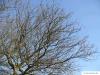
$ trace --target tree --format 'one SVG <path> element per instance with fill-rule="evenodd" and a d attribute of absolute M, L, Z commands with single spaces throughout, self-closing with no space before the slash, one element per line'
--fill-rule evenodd
<path fill-rule="evenodd" d="M 0 39 L 0 63 L 2 64 L 1 67 L 5 67 L 8 68 L 10 73 L 8 74 L 17 75 L 36 75 L 41 74 L 46 75 L 44 74 L 51 75 L 62 75 L 60 74 L 67 72 L 65 73 L 71 72 L 75 69 L 73 68 L 74 60 L 81 59 L 88 59 L 88 57 L 92 55 L 94 52 L 91 48 L 93 47 L 92 46 L 88 44 L 86 38 L 80 39 L 79 38 L 77 34 L 80 30 L 80 28 L 76 25 L 73 23 L 69 21 L 69 18 L 70 14 L 65 14 L 63 10 L 55 6 L 51 5 L 52 6 L 48 5 L 39 4 L 41 5 L 37 8 L 30 8 L 31 6 L 28 1 L 25 4 L 24 0 L 21 0 L 21 3 L 20 1 L 16 2 L 16 5 L 13 3 L 12 5 L 17 6 L 13 8 L 15 9 L 10 10 L 10 12 L 8 13 L 4 13 L 7 15 L 6 16 L 0 24 L 0 26 L 5 26 L 1 28 Z"/>
<path fill-rule="evenodd" d="M 4 10 L 5 9 L 5 5 L 4 0 L 0 0 L 0 11 Z"/>

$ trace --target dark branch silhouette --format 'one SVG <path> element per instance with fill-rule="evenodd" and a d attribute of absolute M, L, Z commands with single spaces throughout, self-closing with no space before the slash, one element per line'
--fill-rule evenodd
<path fill-rule="evenodd" d="M 10 10 L 9 14 L 7 13 L 3 13 L 7 15 L 5 18 L 2 18 L 3 21 L 0 23 L 0 26 L 4 26 L 0 29 L 0 63 L 6 64 L 4 65 L 0 65 L 9 69 L 10 70 L 10 74 L 15 75 L 40 75 L 44 74 L 53 75 L 60 75 L 63 73 L 71 72 L 74 70 L 73 63 L 74 65 L 74 60 L 81 59 L 88 59 L 88 57 L 92 55 L 95 52 L 92 50 L 92 46 L 87 42 L 86 38 L 80 39 L 77 34 L 80 30 L 79 26 L 69 21 L 70 14 L 65 14 L 63 10 L 55 6 L 43 5 L 42 4 L 38 7 L 33 9 L 30 5 L 29 3 L 23 4 L 25 3 L 21 0 L 21 2 L 19 1 L 15 1 L 17 2 L 11 5 L 13 6 L 14 4 L 14 9 Z"/>

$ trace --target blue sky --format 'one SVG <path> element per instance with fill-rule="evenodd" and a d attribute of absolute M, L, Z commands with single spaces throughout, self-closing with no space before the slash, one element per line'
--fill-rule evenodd
<path fill-rule="evenodd" d="M 88 41 L 93 44 L 94 44 L 96 50 L 100 52 L 100 45 L 99 47 L 100 43 L 99 45 L 100 39 L 100 34 L 99 36 L 100 32 L 100 28 L 99 30 L 100 26 L 100 0 L 57 0 L 59 5 L 57 6 L 61 6 L 63 9 L 64 7 L 64 9 L 66 13 L 68 12 L 72 12 L 72 19 L 75 20 L 79 25 L 80 23 L 81 28 L 82 28 L 81 32 L 82 36 L 89 36 Z M 80 66 L 80 70 L 76 72 L 77 73 L 73 75 L 81 75 L 81 72 L 84 71 L 100 71 L 100 54 L 95 54 L 97 55 L 92 57 L 94 58 L 91 58 L 95 60 L 86 61 L 80 60 L 81 61 L 76 61 L 78 65 L 79 64 L 78 66 Z M 38 4 L 37 0 L 34 0 L 34 4 Z"/>
<path fill-rule="evenodd" d="M 81 32 L 82 36 L 88 35 L 89 37 L 88 39 L 91 44 L 92 42 L 95 46 L 95 49 L 99 51 L 100 51 L 100 45 L 99 47 L 100 43 L 99 45 L 100 39 L 100 0 L 63 0 L 58 2 L 60 3 L 58 4 L 62 5 L 60 6 L 64 8 L 66 12 L 69 11 L 73 13 L 72 16 L 72 18 L 80 24 L 82 28 Z M 88 62 L 80 60 L 78 64 L 80 65 L 80 71 L 77 72 L 76 75 L 81 75 L 81 71 L 100 71 L 100 54 L 97 54 L 93 59 L 95 60 L 88 61 Z"/>
<path fill-rule="evenodd" d="M 100 45 L 99 47 L 100 43 L 99 45 L 100 39 L 100 0 L 58 0 L 58 5 L 59 3 L 61 7 L 64 8 L 64 9 L 67 14 L 67 11 L 70 12 L 74 13 L 72 14 L 72 18 L 79 23 L 82 28 L 81 32 L 82 36 L 88 35 L 89 37 L 88 39 L 91 44 L 92 42 L 95 46 L 95 49 L 99 51 L 100 53 Z M 77 62 L 78 61 L 76 61 L 80 66 L 80 71 L 77 72 L 76 75 L 81 75 L 81 71 L 100 71 L 100 54 L 96 54 L 98 55 L 94 56 L 93 60 L 87 61 L 89 62 L 83 61 L 81 60 Z M 37 4 L 36 2 L 38 1 L 36 0 L 34 0 L 34 4 Z"/>
<path fill-rule="evenodd" d="M 89 36 L 88 41 L 93 44 L 95 45 L 95 49 L 99 51 L 100 51 L 99 43 L 100 41 L 100 34 L 99 36 L 100 32 L 100 28 L 99 30 L 100 26 L 100 0 L 57 0 L 60 7 L 61 5 L 62 9 L 63 7 L 66 13 L 68 12 L 72 12 L 73 14 L 72 13 L 72 18 L 77 22 L 79 23 L 82 28 L 81 32 L 82 36 L 87 36 L 87 35 Z M 100 54 L 95 55 L 97 56 L 93 56 L 93 59 L 95 60 L 91 60 L 87 62 L 82 60 L 78 61 L 79 62 L 75 61 L 79 64 L 80 68 L 80 71 L 77 71 L 76 74 L 73 75 L 81 75 L 81 71 L 100 71 Z M 36 1 L 38 0 L 34 0 L 34 4 L 33 2 L 34 5 L 40 3 L 39 1 L 41 0 Z"/>

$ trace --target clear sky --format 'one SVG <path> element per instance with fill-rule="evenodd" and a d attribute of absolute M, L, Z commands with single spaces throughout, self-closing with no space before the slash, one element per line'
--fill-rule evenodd
<path fill-rule="evenodd" d="M 99 51 L 100 53 L 100 43 L 99 45 L 100 41 L 100 0 L 59 0 L 58 3 L 58 5 L 59 3 L 61 7 L 64 8 L 65 12 L 73 12 L 72 17 L 75 21 L 76 20 L 81 26 L 82 28 L 81 34 L 82 32 L 82 36 L 88 35 L 89 37 L 88 39 L 91 44 L 92 42 L 95 46 L 95 49 Z M 93 59 L 95 60 L 87 61 L 89 62 L 83 61 L 81 60 L 77 62 L 78 61 L 76 61 L 80 66 L 80 71 L 79 71 L 74 75 L 81 75 L 81 71 L 100 71 L 100 54 L 97 54 Z M 38 1 L 36 0 L 34 0 L 34 4 L 37 4 L 36 2 Z"/>
<path fill-rule="evenodd" d="M 60 7 L 61 5 L 62 9 L 63 7 L 66 13 L 68 12 L 66 11 L 74 13 L 72 14 L 72 18 L 79 23 L 82 28 L 81 32 L 82 36 L 87 36 L 88 34 L 89 38 L 88 39 L 90 43 L 94 44 L 96 51 L 97 49 L 100 53 L 100 43 L 99 45 L 100 39 L 100 0 L 57 0 Z M 100 71 L 100 54 L 95 55 L 97 56 L 93 56 L 93 59 L 95 60 L 91 60 L 87 62 L 88 61 L 81 61 L 83 60 L 77 61 L 76 61 L 79 65 L 77 66 L 80 66 L 80 71 L 77 71 L 76 74 L 73 75 L 81 75 L 81 72 L 84 71 Z M 38 3 L 37 0 L 34 0 L 34 4 L 37 4 Z"/>
<path fill-rule="evenodd" d="M 72 18 L 79 23 L 82 28 L 81 32 L 82 36 L 87 36 L 88 34 L 89 38 L 88 39 L 90 43 L 94 44 L 95 45 L 95 49 L 99 51 L 100 53 L 100 48 L 99 44 L 100 40 L 100 0 L 58 0 L 59 7 L 60 5 L 63 9 L 64 7 L 64 9 L 67 14 L 67 11 L 70 12 L 74 13 L 72 14 Z M 80 68 L 80 71 L 77 71 L 76 74 L 73 75 L 81 75 L 81 71 L 100 71 L 100 54 L 98 54 L 94 57 L 92 58 L 95 60 L 88 61 L 88 62 L 80 60 L 81 61 L 75 61 L 79 64 Z M 33 0 L 34 5 L 39 3 L 40 0 Z"/>
<path fill-rule="evenodd" d="M 68 11 L 73 12 L 72 17 L 81 25 L 82 29 L 81 34 L 82 32 L 82 36 L 87 35 L 89 36 L 88 41 L 89 39 L 89 42 L 94 44 L 95 45 L 95 49 L 99 51 L 100 51 L 100 43 L 99 45 L 100 41 L 100 0 L 61 0 L 63 1 L 59 1 L 59 4 L 64 8 L 66 12 Z M 100 71 L 100 54 L 98 54 L 92 59 L 95 59 L 87 62 L 85 61 L 77 61 L 80 63 L 78 63 L 80 66 L 80 71 L 79 71 L 74 75 L 81 75 L 81 71 Z"/>

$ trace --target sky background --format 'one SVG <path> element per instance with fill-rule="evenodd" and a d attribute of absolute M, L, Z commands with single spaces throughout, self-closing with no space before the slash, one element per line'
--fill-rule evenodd
<path fill-rule="evenodd" d="M 93 44 L 94 44 L 96 50 L 99 51 L 100 51 L 100 45 L 99 47 L 100 43 L 99 45 L 100 41 L 100 0 L 63 0 L 61 1 L 59 0 L 59 5 L 60 3 L 61 7 L 63 7 L 66 12 L 72 12 L 73 14 L 72 13 L 72 18 L 79 23 L 82 28 L 81 32 L 82 36 L 84 36 L 88 35 L 89 37 L 88 36 L 88 41 Z M 95 60 L 91 60 L 87 62 L 88 61 L 81 61 L 83 60 L 77 61 L 80 67 L 80 71 L 76 72 L 77 73 L 73 75 L 81 75 L 81 71 L 100 71 L 100 54 L 95 54 L 97 55 L 92 57 L 94 58 L 91 58 Z"/>
<path fill-rule="evenodd" d="M 93 44 L 94 44 L 96 51 L 97 49 L 100 53 L 100 45 L 99 47 L 100 39 L 100 0 L 58 0 L 59 7 L 60 5 L 63 9 L 64 7 L 64 9 L 66 13 L 68 12 L 72 12 L 72 17 L 77 23 L 78 21 L 78 25 L 79 23 L 82 29 L 81 32 L 82 37 L 83 36 L 87 36 L 87 35 L 89 36 L 88 41 Z M 81 75 L 81 72 L 84 71 L 100 71 L 100 54 L 98 54 L 92 58 L 95 60 L 91 60 L 87 62 L 88 61 L 79 60 L 81 61 L 76 61 L 78 65 L 79 63 L 80 69 L 80 70 L 76 72 L 77 73 L 73 75 Z M 34 4 L 38 4 L 38 1 L 36 0 L 34 0 Z"/>
<path fill-rule="evenodd" d="M 99 52 L 100 52 L 100 45 L 99 47 L 100 43 L 99 45 L 100 41 L 100 0 L 57 0 L 58 2 L 57 2 L 59 7 L 63 8 L 66 13 L 71 12 L 72 14 L 72 19 L 78 23 L 80 25 L 82 29 L 80 33 L 80 35 L 84 37 L 84 36 L 88 36 L 88 41 L 93 44 L 94 44 L 94 49 L 95 49 Z M 84 71 L 100 71 L 100 55 L 99 53 L 97 54 L 91 58 L 94 60 L 87 61 L 79 60 L 80 61 L 75 61 L 77 64 L 80 70 L 77 71 L 77 73 L 76 71 L 74 75 L 81 75 L 81 72 Z M 34 5 L 40 3 L 39 1 L 41 0 L 36 1 L 38 0 L 34 0 Z M 55 2 L 56 0 L 54 0 Z"/>

